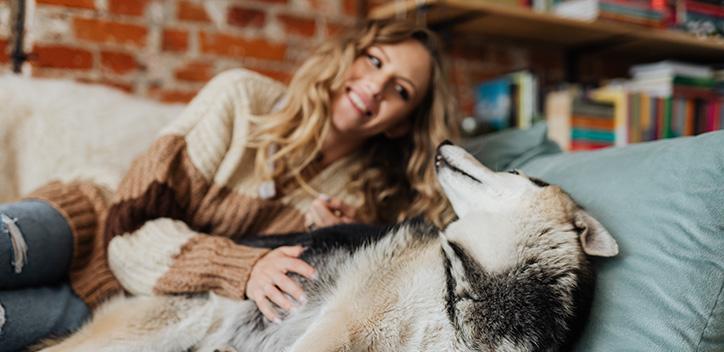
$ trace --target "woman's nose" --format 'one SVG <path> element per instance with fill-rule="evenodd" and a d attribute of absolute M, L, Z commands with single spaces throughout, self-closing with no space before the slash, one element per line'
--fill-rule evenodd
<path fill-rule="evenodd" d="M 365 81 L 365 86 L 367 93 L 371 95 L 375 100 L 380 100 L 387 85 L 389 81 L 389 75 L 385 73 L 380 72 L 373 74 L 369 75 Z"/>

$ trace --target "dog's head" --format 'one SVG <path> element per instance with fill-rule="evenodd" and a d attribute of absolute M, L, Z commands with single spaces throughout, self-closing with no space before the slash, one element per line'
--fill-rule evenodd
<path fill-rule="evenodd" d="M 524 175 L 518 171 L 494 172 L 485 167 L 463 149 L 447 142 L 437 148 L 436 167 L 438 179 L 458 218 L 447 227 L 442 236 L 443 247 L 448 265 L 448 313 L 451 320 L 458 325 L 467 342 L 475 346 L 497 349 L 526 350 L 544 346 L 556 346 L 563 342 L 576 312 L 583 277 L 590 274 L 586 255 L 601 256 L 612 256 L 618 253 L 616 241 L 602 225 L 577 205 L 561 188 Z"/>

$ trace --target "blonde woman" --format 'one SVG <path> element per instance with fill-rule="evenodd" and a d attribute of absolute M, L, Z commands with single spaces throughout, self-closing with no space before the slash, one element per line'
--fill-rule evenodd
<path fill-rule="evenodd" d="M 310 278 L 315 276 L 314 268 L 298 258 L 303 247 L 283 247 L 272 250 L 247 247 L 234 243 L 234 239 L 245 235 L 282 233 L 346 222 L 387 223 L 421 215 L 440 225 L 451 216 L 434 179 L 433 156 L 436 144 L 456 136 L 452 108 L 438 43 L 432 32 L 404 21 L 372 22 L 335 42 L 325 44 L 310 57 L 295 74 L 288 88 L 250 71 L 236 70 L 219 74 L 199 94 L 175 123 L 167 128 L 147 152 L 135 161 L 110 202 L 93 185 L 81 183 L 48 185 L 31 196 L 35 214 L 46 213 L 64 221 L 67 234 L 52 237 L 72 248 L 63 252 L 70 267 L 70 287 L 91 308 L 122 289 L 132 294 L 185 294 L 212 291 L 227 297 L 253 300 L 268 319 L 278 321 L 274 305 L 286 311 L 304 302 L 304 292 L 286 274 L 291 271 Z M 23 203 L 5 205 L 0 211 L 11 213 Z M 49 241 L 31 239 L 28 243 L 43 243 L 50 249 Z M 9 296 L 14 292 L 0 292 L 0 303 Z M 1 282 L 13 276 L 0 272 Z M 34 236 L 23 229 L 24 237 Z"/>

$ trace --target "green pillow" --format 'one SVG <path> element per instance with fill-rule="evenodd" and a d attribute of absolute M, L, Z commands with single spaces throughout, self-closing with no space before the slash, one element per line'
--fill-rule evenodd
<path fill-rule="evenodd" d="M 493 170 L 498 171 L 514 168 L 528 160 L 543 155 L 558 153 L 561 151 L 558 145 L 548 139 L 546 134 L 547 130 L 545 122 L 539 122 L 526 129 L 508 129 L 498 132 L 469 139 L 462 143 L 463 147 L 466 149 L 485 165 Z"/>
<path fill-rule="evenodd" d="M 503 160 L 501 164 L 515 165 L 527 174 L 561 186 L 608 229 L 618 241 L 621 253 L 616 257 L 594 261 L 599 273 L 590 319 L 576 350 L 584 351 L 724 351 L 724 205 L 724 130 L 695 137 L 671 139 L 591 152 L 563 153 L 531 159 L 522 154 L 523 160 Z M 486 160 L 494 165 L 496 161 Z"/>

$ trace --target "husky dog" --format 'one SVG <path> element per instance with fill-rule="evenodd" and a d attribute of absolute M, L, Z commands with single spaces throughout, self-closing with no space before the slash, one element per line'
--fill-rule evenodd
<path fill-rule="evenodd" d="M 439 181 L 458 218 L 443 231 L 421 221 L 412 221 L 386 228 L 378 228 L 359 225 L 342 225 L 308 233 L 250 239 L 244 243 L 270 247 L 302 243 L 308 248 L 302 258 L 318 269 L 318 280 L 307 280 L 295 275 L 304 288 L 309 301 L 290 313 L 278 324 L 266 320 L 251 301 L 235 301 L 211 294 L 196 296 L 152 296 L 118 297 L 99 309 L 91 322 L 69 338 L 46 351 L 230 351 L 247 352 L 270 351 L 557 351 L 566 345 L 585 312 L 584 305 L 591 291 L 593 277 L 587 255 L 612 256 L 618 252 L 617 244 L 603 226 L 579 207 L 559 188 L 516 172 L 496 173 L 484 167 L 462 149 L 448 143 L 438 147 L 436 166 Z"/>

